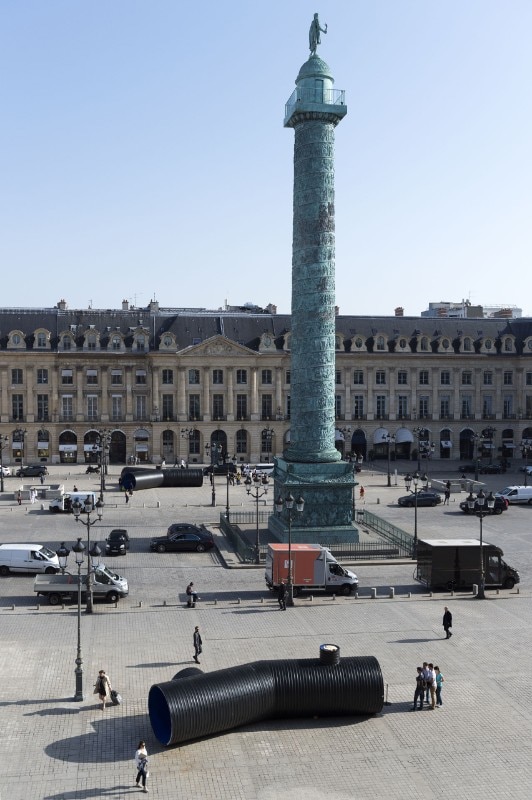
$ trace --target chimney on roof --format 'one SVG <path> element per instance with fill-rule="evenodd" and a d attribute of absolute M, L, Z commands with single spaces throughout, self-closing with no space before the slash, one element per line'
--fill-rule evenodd
<path fill-rule="evenodd" d="M 122 300 L 122 310 L 124 311 L 128 311 L 129 309 L 129 304 L 128 300 L 124 300 L 126 299 Z"/>
<path fill-rule="evenodd" d="M 159 312 L 159 302 L 154 299 L 155 300 L 151 300 L 149 306 L 149 310 L 151 313 L 155 313 Z"/>
<path fill-rule="evenodd" d="M 67 304 L 65 300 L 63 299 L 61 299 L 57 304 L 57 308 L 60 310 L 66 310 L 67 308 Z"/>
<path fill-rule="evenodd" d="M 335 316 L 339 316 L 340 312 L 340 310 L 339 306 L 336 305 L 335 308 Z"/>
<path fill-rule="evenodd" d="M 395 316 L 398 317 L 402 317 L 404 314 L 404 308 L 402 307 L 396 307 L 395 310 Z"/>
<path fill-rule="evenodd" d="M 275 315 L 277 314 L 277 306 L 271 303 L 266 306 L 266 309 L 270 314 Z"/>

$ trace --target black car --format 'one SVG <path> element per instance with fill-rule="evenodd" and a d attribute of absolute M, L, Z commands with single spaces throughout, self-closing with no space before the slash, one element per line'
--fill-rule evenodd
<path fill-rule="evenodd" d="M 17 477 L 37 477 L 44 476 L 48 475 L 48 471 L 46 465 L 42 464 L 36 465 L 28 465 L 20 467 L 17 471 L 16 474 Z"/>
<path fill-rule="evenodd" d="M 441 496 L 438 492 L 429 490 L 422 490 L 417 493 L 417 507 L 426 506 L 433 507 L 440 503 L 441 503 Z M 398 504 L 403 507 L 414 507 L 416 503 L 415 494 L 411 493 L 398 499 Z"/>
<path fill-rule="evenodd" d="M 506 468 L 501 464 L 493 463 L 482 466 L 479 470 L 480 474 L 502 474 L 506 472 Z"/>
<path fill-rule="evenodd" d="M 457 470 L 461 473 L 475 473 L 478 467 L 474 464 L 465 464 L 467 465 L 459 466 Z"/>
<path fill-rule="evenodd" d="M 237 466 L 231 462 L 232 463 L 217 464 L 213 465 L 203 468 L 203 475 L 207 476 L 214 472 L 215 475 L 225 475 L 237 472 Z"/>
<path fill-rule="evenodd" d="M 483 512 L 486 514 L 500 514 L 508 508 L 508 501 L 503 497 L 499 496 L 495 496 L 495 500 L 494 507 L 490 510 L 485 502 L 483 506 Z M 475 514 L 481 511 L 477 501 L 473 510 L 470 509 L 467 501 L 462 501 L 459 506 L 463 512 L 467 514 Z"/>
<path fill-rule="evenodd" d="M 169 532 L 166 537 L 157 537 L 153 539 L 150 544 L 150 549 L 158 553 L 171 552 L 188 552 L 192 551 L 201 552 L 211 549 L 215 546 L 213 536 L 208 530 L 191 525 L 188 525 L 186 531 Z"/>
<path fill-rule="evenodd" d="M 127 530 L 123 529 L 112 529 L 106 540 L 105 549 L 106 555 L 126 555 L 130 546 L 130 542 Z"/>

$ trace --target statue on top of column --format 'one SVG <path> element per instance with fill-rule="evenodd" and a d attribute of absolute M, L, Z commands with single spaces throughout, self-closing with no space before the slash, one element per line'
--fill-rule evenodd
<path fill-rule="evenodd" d="M 316 54 L 317 46 L 321 43 L 320 32 L 327 33 L 327 24 L 325 24 L 325 28 L 321 28 L 319 21 L 318 13 L 315 13 L 309 31 L 309 47 L 311 56 Z"/>

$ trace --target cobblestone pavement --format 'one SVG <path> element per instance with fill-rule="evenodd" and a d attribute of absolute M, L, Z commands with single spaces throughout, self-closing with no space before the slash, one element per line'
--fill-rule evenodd
<path fill-rule="evenodd" d="M 194 490 L 150 490 L 136 493 L 127 507 L 118 491 L 107 492 L 103 522 L 92 531 L 102 542 L 111 527 L 127 527 L 133 541 L 127 557 L 109 559 L 107 563 L 129 579 L 131 594 L 116 607 L 97 603 L 94 614 L 81 616 L 85 700 L 73 703 L 78 607 L 37 607 L 31 576 L 15 575 L 0 579 L 1 676 L 0 702 L 4 732 L 0 800 L 88 800 L 92 798 L 125 798 L 137 793 L 133 756 L 138 739 L 145 737 L 151 757 L 150 793 L 157 798 L 271 800 L 290 796 L 293 800 L 415 798 L 529 798 L 532 786 L 529 655 L 531 651 L 532 612 L 529 508 L 515 508 L 484 521 L 484 538 L 503 547 L 507 560 L 521 571 L 520 590 L 491 592 L 483 603 L 466 594 L 428 594 L 412 582 L 413 563 L 356 565 L 361 587 L 360 599 L 321 597 L 296 600 L 296 607 L 282 614 L 265 589 L 262 569 L 227 569 L 218 554 L 149 554 L 147 541 L 177 519 L 215 523 L 221 509 L 211 508 L 210 485 Z M 192 660 L 192 631 L 199 624 L 205 644 L 201 667 L 205 672 L 261 659 L 317 656 L 319 645 L 327 640 L 339 644 L 343 655 L 375 655 L 382 667 L 389 705 L 374 717 L 266 721 L 176 747 L 162 748 L 153 736 L 147 715 L 147 695 L 151 684 L 169 679 Z M 19 507 L 9 498 L 0 500 L 1 541 L 38 541 L 56 548 L 63 539 L 70 545 L 85 531 L 70 515 L 52 515 L 38 504 Z M 394 504 L 403 486 L 386 487 L 386 475 L 363 472 L 366 507 L 412 531 L 413 513 Z M 478 536 L 478 521 L 455 510 L 456 506 L 419 509 L 419 535 Z M 416 666 L 425 659 L 438 663 L 445 677 L 442 710 L 410 713 Z M 125 702 L 101 712 L 91 691 L 99 668 L 105 668 Z M 202 599 L 194 610 L 184 608 L 183 590 L 193 579 Z M 97 488 L 79 468 L 64 480 L 68 488 Z M 453 639 L 442 639 L 441 617 L 446 603 L 454 615 Z M 231 489 L 231 507 L 254 508 L 243 487 Z M 490 489 L 521 481 L 516 475 L 487 477 Z M 370 600 L 369 588 L 377 587 L 378 598 Z M 6 491 L 13 491 L 14 479 L 6 479 Z M 389 598 L 389 586 L 396 587 L 396 598 Z"/>

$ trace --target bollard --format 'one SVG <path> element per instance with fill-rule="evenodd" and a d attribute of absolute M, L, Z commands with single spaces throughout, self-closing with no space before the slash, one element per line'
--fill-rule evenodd
<path fill-rule="evenodd" d="M 260 603 L 262 604 L 264 603 L 264 599 L 262 596 L 260 599 Z"/>
<path fill-rule="evenodd" d="M 332 597 L 332 601 L 336 601 L 336 594 L 333 593 Z"/>
<path fill-rule="evenodd" d="M 36 607 L 36 610 L 39 611 L 40 611 L 41 606 L 39 602 Z"/>
<path fill-rule="evenodd" d="M 114 608 L 118 608 L 118 604 L 115 600 L 114 607 Z"/>
<path fill-rule="evenodd" d="M 409 591 L 407 595 L 407 596 L 410 600 L 411 596 L 411 592 Z"/>
<path fill-rule="evenodd" d="M 214 599 L 214 605 L 217 605 L 217 599 Z"/>
<path fill-rule="evenodd" d="M 138 607 L 141 608 L 142 608 L 142 601 L 139 601 Z"/>
<path fill-rule="evenodd" d="M 378 497 L 376 501 L 376 504 L 380 504 L 380 498 Z"/>
<path fill-rule="evenodd" d="M 359 594 L 357 590 L 354 594 L 354 598 L 357 599 L 359 598 Z"/>
<path fill-rule="evenodd" d="M 237 598 L 237 604 L 240 605 L 241 603 L 241 599 L 239 598 Z"/>
<path fill-rule="evenodd" d="M 497 587 L 496 592 L 497 595 L 501 594 L 500 593 L 500 591 Z"/>
<path fill-rule="evenodd" d="M 376 599 L 377 595 L 377 589 L 375 588 L 371 588 L 371 599 Z"/>
<path fill-rule="evenodd" d="M 147 504 L 143 503 L 143 509 L 147 506 L 145 505 Z"/>
<path fill-rule="evenodd" d="M 519 594 L 520 592 L 519 586 L 516 591 L 516 594 Z"/>
<path fill-rule="evenodd" d="M 40 510 L 42 511 L 46 510 L 45 509 L 44 503 L 41 503 L 40 506 Z"/>
<path fill-rule="evenodd" d="M 395 592 L 394 587 L 389 587 L 389 596 L 392 600 L 394 598 L 395 594 Z"/>
<path fill-rule="evenodd" d="M 429 593 L 429 597 L 431 598 L 433 597 L 433 593 L 431 590 Z"/>
<path fill-rule="evenodd" d="M 161 504 L 159 500 L 158 499 L 156 507 L 159 508 L 161 507 Z"/>
<path fill-rule="evenodd" d="M 13 605 L 15 604 L 11 605 L 10 610 L 14 611 L 15 609 L 15 605 Z"/>
<path fill-rule="evenodd" d="M 309 602 L 313 602 L 313 597 L 311 594 L 309 597 Z"/>
<path fill-rule="evenodd" d="M 166 607 L 167 606 L 167 602 L 165 599 L 163 602 L 163 607 Z"/>
<path fill-rule="evenodd" d="M 478 586 L 477 584 L 473 584 L 472 591 L 473 596 L 479 595 L 478 594 Z"/>

